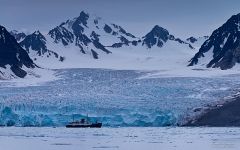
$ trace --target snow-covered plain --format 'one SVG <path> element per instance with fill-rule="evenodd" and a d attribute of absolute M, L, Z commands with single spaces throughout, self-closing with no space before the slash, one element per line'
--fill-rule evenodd
<path fill-rule="evenodd" d="M 112 128 L 90 129 L 77 129 L 55 128 L 17 128 L 0 128 L 0 141 L 1 149 L 8 150 L 17 150 L 21 149 L 28 150 L 75 150 L 79 149 L 84 150 L 94 150 L 98 149 L 119 150 L 168 150 L 217 150 L 221 149 L 226 150 L 239 150 L 240 144 L 240 128 L 160 128 Z"/>
<path fill-rule="evenodd" d="M 112 48 L 108 47 L 107 49 L 113 53 L 107 54 L 102 51 L 98 51 L 99 59 L 93 59 L 91 53 L 84 54 L 73 44 L 66 46 L 59 44 L 54 43 L 53 39 L 52 39 L 46 35 L 47 39 L 47 47 L 60 55 L 65 57 L 65 60 L 62 62 L 55 59 L 49 58 L 45 56 L 37 57 L 38 58 L 35 63 L 44 68 L 56 69 L 77 68 L 101 68 L 110 69 L 133 70 L 173 70 L 183 68 L 187 68 L 188 62 L 194 55 L 198 51 L 195 49 L 191 49 L 185 44 L 180 44 L 175 41 L 169 41 L 161 48 L 155 46 L 150 49 L 146 47 L 139 44 L 138 46 L 124 46 L 121 48 Z"/>
<path fill-rule="evenodd" d="M 1 86 L 12 87 L 21 87 L 34 86 L 38 86 L 47 82 L 55 81 L 59 79 L 55 74 L 56 73 L 54 70 L 48 69 L 37 68 L 31 69 L 24 67 L 24 68 L 27 72 L 28 73 L 26 77 L 22 78 L 19 78 L 15 76 L 10 77 L 13 73 L 11 72 L 7 78 L 3 80 L 2 81 L 0 77 L 0 84 Z"/>
<path fill-rule="evenodd" d="M 207 108 L 226 101 L 225 97 L 236 93 L 240 83 L 238 75 L 226 76 L 221 76 L 213 78 L 199 77 L 175 77 L 147 78 L 151 72 L 142 71 L 120 70 L 94 69 L 65 69 L 54 72 L 58 79 L 50 82 L 43 83 L 39 85 L 20 87 L 8 86 L 14 82 L 9 82 L 0 83 L 0 112 L 1 116 L 0 125 L 31 126 L 63 126 L 67 123 L 72 120 L 73 115 L 78 119 L 88 115 L 92 121 L 98 120 L 103 122 L 103 126 L 164 126 L 181 124 L 189 118 L 199 114 L 202 111 L 196 111 L 196 108 Z"/>

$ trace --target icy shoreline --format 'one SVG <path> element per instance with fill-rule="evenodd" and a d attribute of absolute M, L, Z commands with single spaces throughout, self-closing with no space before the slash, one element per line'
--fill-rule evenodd
<path fill-rule="evenodd" d="M 1 149 L 8 150 L 17 150 L 21 149 L 28 150 L 41 150 L 45 149 L 50 150 L 74 150 L 78 149 L 85 150 L 105 149 L 114 150 L 147 150 L 165 149 L 170 150 L 184 150 L 188 149 L 203 150 L 203 149 L 212 150 L 226 149 L 231 150 L 238 150 L 240 146 L 240 128 L 179 128 L 181 127 L 173 128 L 127 128 L 112 128 L 90 129 L 77 129 L 55 128 L 21 128 L 12 127 L 8 128 L 0 128 L 0 141 Z"/>

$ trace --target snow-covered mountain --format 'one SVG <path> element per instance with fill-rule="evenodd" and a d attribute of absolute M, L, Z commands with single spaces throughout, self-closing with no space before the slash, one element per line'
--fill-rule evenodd
<path fill-rule="evenodd" d="M 11 33 L 10 34 L 15 37 L 15 39 L 19 42 L 23 40 L 27 35 L 23 32 L 18 32 L 17 30 L 13 30 L 9 32 Z"/>
<path fill-rule="evenodd" d="M 190 43 L 195 49 L 199 50 L 204 42 L 210 37 L 208 36 L 203 36 L 199 37 L 190 37 L 186 39 L 186 42 Z"/>
<path fill-rule="evenodd" d="M 151 31 L 142 38 L 142 45 L 148 47 L 146 48 L 151 48 L 156 45 L 156 46 L 160 48 L 164 46 L 164 45 L 168 40 L 175 41 L 181 44 L 184 44 L 189 45 L 189 48 L 194 49 L 189 43 L 185 42 L 178 38 L 176 38 L 168 32 L 169 31 L 157 25 L 151 30 Z"/>
<path fill-rule="evenodd" d="M 26 69 L 29 68 L 33 68 L 36 66 L 35 65 L 32 60 L 24 49 L 19 45 L 14 37 L 2 26 L 0 26 L 0 79 L 7 79 L 16 77 L 20 77 L 22 78 L 26 76 L 27 74 Z"/>
<path fill-rule="evenodd" d="M 60 44 L 63 46 L 75 46 L 84 54 L 89 54 L 93 56 L 93 58 L 97 59 L 96 54 L 97 54 L 101 52 L 108 54 L 112 53 L 107 48 L 107 46 L 112 47 L 121 47 L 118 45 L 127 45 L 131 42 L 137 39 L 136 38 L 136 37 L 131 34 L 126 32 L 123 28 L 117 25 L 113 24 L 108 24 L 104 22 L 101 18 L 95 17 L 89 17 L 91 16 L 83 11 L 80 14 L 80 16 L 75 18 L 71 20 L 69 20 L 61 24 L 55 28 L 49 31 L 48 35 L 54 40 L 54 43 Z"/>
<path fill-rule="evenodd" d="M 205 41 L 199 50 L 191 60 L 190 64 L 188 65 L 192 66 L 197 64 L 202 65 L 209 67 L 218 67 L 222 69 L 223 70 L 231 68 L 237 63 L 240 63 L 240 14 L 236 14 L 238 15 L 233 15 L 229 20 L 220 27 L 213 32 L 209 39 Z"/>
<path fill-rule="evenodd" d="M 64 57 L 60 56 L 55 52 L 52 51 L 47 48 L 46 41 L 47 43 L 45 36 L 40 33 L 42 32 L 39 31 L 37 31 L 33 33 L 29 35 L 28 35 L 19 43 L 29 54 L 32 59 L 36 61 L 37 59 L 44 58 L 49 58 L 58 59 L 59 61 L 63 61 L 64 59 Z"/>
<path fill-rule="evenodd" d="M 35 62 L 41 66 L 51 68 L 89 68 L 103 68 L 126 69 L 166 69 L 169 64 L 173 66 L 180 65 L 187 66 L 187 61 L 192 57 L 195 52 L 194 47 L 186 41 L 181 40 L 180 38 L 176 38 L 165 29 L 157 25 L 148 33 L 142 37 L 137 37 L 127 31 L 122 27 L 113 23 L 109 23 L 103 19 L 82 11 L 78 17 L 66 21 L 51 30 L 45 35 L 38 31 L 26 36 L 23 40 L 20 41 L 20 45 L 27 50 L 30 56 Z"/>

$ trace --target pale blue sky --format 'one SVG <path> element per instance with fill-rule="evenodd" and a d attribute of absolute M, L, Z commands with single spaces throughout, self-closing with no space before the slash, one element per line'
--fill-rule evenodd
<path fill-rule="evenodd" d="M 130 32 L 138 36 L 141 36 L 148 32 L 153 26 L 157 24 L 169 30 L 173 34 L 179 37 L 184 38 L 191 36 L 191 35 L 196 36 L 208 35 L 216 28 L 223 24 L 226 20 L 234 14 L 240 13 L 240 0 L 0 0 L 0 24 L 5 26 L 9 29 L 25 30 L 30 31 L 37 30 L 46 31 L 66 20 L 78 16 L 81 11 L 85 10 L 90 13 L 95 14 L 110 22 L 118 24 L 122 26 Z"/>

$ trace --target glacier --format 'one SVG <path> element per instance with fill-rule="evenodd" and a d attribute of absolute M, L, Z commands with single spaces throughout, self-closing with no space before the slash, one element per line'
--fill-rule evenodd
<path fill-rule="evenodd" d="M 5 126 L 21 126 L 26 127 L 33 126 L 37 127 L 42 126 L 63 126 L 73 119 L 78 119 L 88 116 L 91 121 L 102 121 L 104 126 L 108 126 L 115 127 L 119 126 L 124 127 L 148 127 L 175 126 L 181 124 L 188 119 L 193 117 L 199 113 L 197 108 L 208 108 L 224 101 L 224 97 L 230 96 L 236 93 L 240 83 L 238 75 L 232 75 L 207 78 L 205 77 L 173 77 L 143 78 L 151 71 L 116 70 L 104 69 L 84 69 L 63 69 L 55 70 L 55 75 L 60 79 L 34 86 L 17 87 L 19 86 L 8 86 L 13 82 L 8 81 L 0 82 L 0 125 Z"/>

